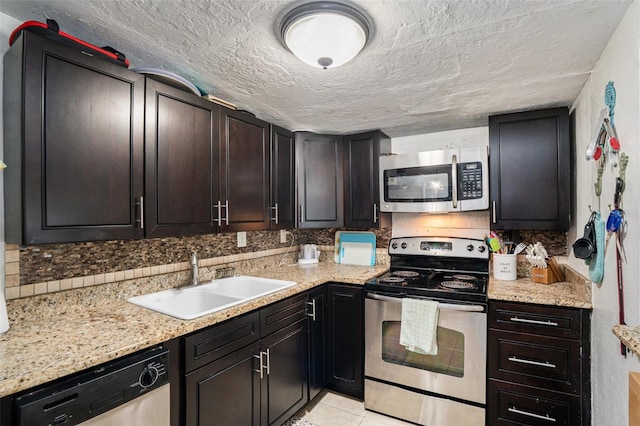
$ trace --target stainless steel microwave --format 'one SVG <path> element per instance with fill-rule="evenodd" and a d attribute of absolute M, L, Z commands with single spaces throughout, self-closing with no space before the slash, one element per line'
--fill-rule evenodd
<path fill-rule="evenodd" d="M 488 209 L 489 199 L 488 176 L 488 146 L 431 151 L 380 157 L 380 185 L 381 211 L 390 212 L 416 212 L 439 213 Z"/>

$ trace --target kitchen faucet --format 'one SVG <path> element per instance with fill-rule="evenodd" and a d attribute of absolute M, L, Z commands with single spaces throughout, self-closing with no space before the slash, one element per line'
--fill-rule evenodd
<path fill-rule="evenodd" d="M 198 271 L 197 259 L 196 252 L 193 252 L 192 254 L 190 263 L 191 267 L 191 285 L 195 285 L 194 286 L 199 284 Z"/>

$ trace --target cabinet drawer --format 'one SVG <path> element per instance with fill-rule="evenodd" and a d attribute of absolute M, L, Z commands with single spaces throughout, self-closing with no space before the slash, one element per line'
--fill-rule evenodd
<path fill-rule="evenodd" d="M 491 377 L 562 392 L 577 394 L 581 394 L 581 366 L 580 343 L 576 341 L 514 333 L 505 331 L 489 330 L 489 376 Z"/>
<path fill-rule="evenodd" d="M 224 322 L 218 325 L 213 326 L 189 336 L 185 337 L 185 370 L 188 372 L 220 358 L 246 345 L 258 340 L 259 313 L 256 311 Z"/>
<path fill-rule="evenodd" d="M 275 303 L 260 310 L 260 336 L 264 337 L 288 325 L 292 324 L 301 319 L 305 318 L 306 314 L 306 292 Z"/>
<path fill-rule="evenodd" d="M 490 380 L 488 390 L 488 405 L 487 422 L 491 425 L 528 425 L 532 426 L 551 425 L 573 425 L 577 426 L 582 424 L 581 399 L 579 397 L 536 389 L 526 387 L 494 380 Z"/>
<path fill-rule="evenodd" d="M 499 302 L 491 302 L 489 306 L 489 328 L 495 328 L 519 332 L 574 339 L 580 339 L 581 333 L 581 322 L 582 314 L 581 309 L 564 307 L 558 307 Z"/>

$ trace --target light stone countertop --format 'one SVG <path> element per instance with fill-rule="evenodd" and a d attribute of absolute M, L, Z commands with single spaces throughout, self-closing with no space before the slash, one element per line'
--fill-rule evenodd
<path fill-rule="evenodd" d="M 615 325 L 612 330 L 613 334 L 626 346 L 629 351 L 637 356 L 640 356 L 640 326 Z"/>
<path fill-rule="evenodd" d="M 510 301 L 537 304 L 592 309 L 592 305 L 591 282 L 566 265 L 563 265 L 566 281 L 549 284 L 543 284 L 534 282 L 529 278 L 520 278 L 515 281 L 502 281 L 491 278 L 488 287 L 488 299 L 495 300 Z"/>
<path fill-rule="evenodd" d="M 360 284 L 388 269 L 388 264 L 380 264 L 373 267 L 341 265 L 329 261 L 309 266 L 292 265 L 266 268 L 250 272 L 252 276 L 295 281 L 298 285 L 264 297 L 215 313 L 192 320 L 181 320 L 128 303 L 126 299 L 132 296 L 175 287 L 171 280 L 185 281 L 188 277 L 168 274 L 145 280 L 133 280 L 49 294 L 11 301 L 8 307 L 11 326 L 10 330 L 0 337 L 0 398 L 109 361 L 195 331 L 294 295 L 330 281 Z M 488 291 L 489 299 L 586 308 L 591 308 L 591 287 L 589 281 L 568 275 L 573 281 L 546 285 L 534 283 L 528 279 L 513 281 L 490 280 Z"/>
<path fill-rule="evenodd" d="M 138 286 L 135 280 L 121 284 L 103 285 L 33 297 L 28 300 L 17 299 L 8 305 L 10 320 L 10 330 L 0 337 L 0 397 L 9 395 L 112 360 L 117 358 L 195 331 L 286 298 L 327 282 L 334 281 L 345 283 L 361 284 L 388 269 L 388 265 L 378 265 L 373 267 L 342 265 L 331 262 L 323 262 L 317 265 L 303 267 L 296 265 L 268 268 L 254 272 L 250 275 L 298 282 L 297 285 L 270 295 L 215 313 L 192 320 L 181 320 L 128 303 L 126 299 L 134 295 L 147 293 L 176 286 L 162 282 L 167 277 L 157 277 L 154 289 L 145 283 Z"/>

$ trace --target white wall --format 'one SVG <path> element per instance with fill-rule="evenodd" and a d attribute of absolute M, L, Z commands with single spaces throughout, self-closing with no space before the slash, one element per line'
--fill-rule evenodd
<path fill-rule="evenodd" d="M 596 208 L 597 202 L 593 187 L 596 177 L 596 163 L 586 161 L 584 154 L 595 130 L 600 111 L 604 106 L 604 90 L 607 83 L 613 80 L 617 94 L 614 120 L 622 147 L 630 158 L 626 176 L 626 187 L 623 197 L 623 206 L 628 224 L 628 229 L 624 244 L 628 261 L 623 268 L 626 321 L 628 325 L 640 325 L 640 267 L 638 262 L 640 239 L 640 110 L 640 3 L 636 1 L 632 4 L 607 45 L 587 82 L 575 102 L 576 123 L 577 215 L 569 235 L 569 241 L 573 242 L 577 235 L 581 236 L 589 215 L 588 204 Z M 620 344 L 610 330 L 618 321 L 618 303 L 615 247 L 611 244 L 606 252 L 604 281 L 600 286 L 594 285 L 591 343 L 592 349 L 592 389 L 593 425 L 628 425 L 628 371 L 640 371 L 640 362 L 637 357 L 630 355 L 625 359 L 620 353 Z M 601 202 L 601 211 L 605 221 L 609 213 L 608 204 L 613 204 L 613 194 L 618 171 L 607 167 L 604 175 Z M 584 262 L 570 254 L 569 262 L 572 267 L 588 277 L 588 270 Z"/>
<path fill-rule="evenodd" d="M 4 243 L 5 239 L 4 224 L 4 189 L 2 172 L 0 172 L 0 292 L 5 292 L 5 256 Z M 10 16 L 0 13 L 0 58 L 3 57 L 9 46 L 8 40 L 11 33 L 21 22 Z M 3 117 L 0 113 L 0 159 L 2 158 L 3 148 Z M 3 105 L 3 88 L 0 83 L 0 105 Z M 0 81 L 3 81 L 3 64 L 0 60 Z"/>
<path fill-rule="evenodd" d="M 489 231 L 489 211 L 472 211 L 463 213 L 433 214 L 394 213 L 392 219 L 393 223 L 392 236 L 445 236 L 475 238 L 482 239 Z M 475 146 L 488 146 L 488 126 L 463 129 L 412 136 L 393 138 L 391 142 L 391 149 L 394 154 L 403 154 L 441 149 L 448 149 Z"/>

